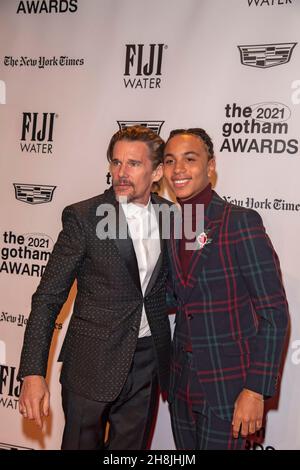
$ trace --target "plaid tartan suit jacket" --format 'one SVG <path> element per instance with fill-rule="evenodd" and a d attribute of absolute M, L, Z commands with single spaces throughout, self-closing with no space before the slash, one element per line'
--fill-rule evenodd
<path fill-rule="evenodd" d="M 266 396 L 274 395 L 277 387 L 280 362 L 289 319 L 287 300 L 282 282 L 278 258 L 266 233 L 260 216 L 257 212 L 227 203 L 213 191 L 213 197 L 205 211 L 205 232 L 211 241 L 202 248 L 194 251 L 189 266 L 187 278 L 184 279 L 178 254 L 178 241 L 171 237 L 168 249 L 169 253 L 171 277 L 170 286 L 177 303 L 172 352 L 171 375 L 171 383 L 169 401 L 173 400 L 180 381 L 183 365 L 184 352 L 187 344 L 192 344 L 193 362 L 197 372 L 197 376 L 209 406 L 216 415 L 226 420 L 232 420 L 235 400 L 244 386 Z"/>

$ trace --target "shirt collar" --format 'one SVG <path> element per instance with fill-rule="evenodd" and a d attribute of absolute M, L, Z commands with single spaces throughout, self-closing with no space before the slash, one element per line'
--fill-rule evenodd
<path fill-rule="evenodd" d="M 131 202 L 129 203 L 121 203 L 126 219 L 139 218 L 148 213 L 150 209 L 150 197 L 149 200 L 147 204 L 145 205 L 140 204 Z"/>

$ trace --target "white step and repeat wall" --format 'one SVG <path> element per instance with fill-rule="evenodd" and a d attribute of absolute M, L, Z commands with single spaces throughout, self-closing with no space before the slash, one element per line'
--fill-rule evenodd
<path fill-rule="evenodd" d="M 300 0 L 75 0 L 0 0 L 0 89 L 1 223 L 0 371 L 0 448 L 59 449 L 63 425 L 57 357 L 67 326 L 74 298 L 75 286 L 57 321 L 49 370 L 52 411 L 42 434 L 32 423 L 22 421 L 17 411 L 20 386 L 16 376 L 24 331 L 30 309 L 31 296 L 37 285 L 61 226 L 60 215 L 64 206 L 102 192 L 111 184 L 105 154 L 110 136 L 122 126 L 137 122 L 153 128 L 165 139 L 172 128 L 201 126 L 205 128 L 214 140 L 217 160 L 216 191 L 227 200 L 260 211 L 280 258 L 292 319 L 280 396 L 270 402 L 266 428 L 247 447 L 257 449 L 300 449 L 300 327 L 299 312 L 300 254 L 299 241 L 300 187 L 299 183 L 300 161 Z M 161 402 L 152 449 L 174 449 L 167 406 Z"/>

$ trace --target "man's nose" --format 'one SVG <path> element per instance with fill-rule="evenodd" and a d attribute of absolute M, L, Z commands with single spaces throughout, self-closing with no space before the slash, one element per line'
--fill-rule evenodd
<path fill-rule="evenodd" d="M 178 161 L 176 163 L 175 161 L 174 169 L 174 173 L 178 174 L 180 173 L 184 173 L 185 171 L 185 166 L 184 162 Z"/>
<path fill-rule="evenodd" d="M 123 163 L 121 163 L 119 167 L 119 177 L 126 177 L 127 175 L 127 166 Z"/>

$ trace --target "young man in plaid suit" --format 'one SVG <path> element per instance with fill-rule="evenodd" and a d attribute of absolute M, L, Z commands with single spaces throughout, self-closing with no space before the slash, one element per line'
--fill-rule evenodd
<path fill-rule="evenodd" d="M 264 399 L 275 394 L 278 380 L 278 374 L 288 322 L 288 309 L 277 256 L 265 231 L 261 218 L 257 212 L 227 203 L 211 189 L 210 178 L 215 169 L 215 160 L 212 140 L 202 128 L 172 131 L 166 144 L 164 156 L 164 173 L 182 208 L 183 220 L 189 204 L 192 209 L 192 222 L 197 249 L 188 249 L 185 236 L 178 240 L 171 236 L 169 247 L 171 270 L 171 287 L 176 299 L 177 306 L 171 374 L 170 404 L 172 424 L 177 449 L 244 449 L 246 435 L 254 433 L 261 428 L 264 409 Z M 198 204 L 204 204 L 204 230 L 197 232 L 196 216 Z"/>

